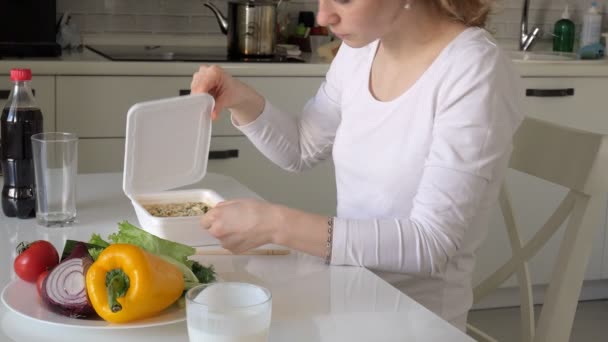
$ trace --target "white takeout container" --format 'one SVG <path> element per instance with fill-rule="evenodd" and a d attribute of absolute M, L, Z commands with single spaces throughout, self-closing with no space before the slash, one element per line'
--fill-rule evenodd
<path fill-rule="evenodd" d="M 199 182 L 206 174 L 211 133 L 211 114 L 214 104 L 214 98 L 207 94 L 197 94 L 137 103 L 128 110 L 127 119 L 123 189 L 132 202 L 141 228 L 159 237 L 192 246 L 214 244 L 219 242 L 200 226 L 200 216 L 178 217 L 154 217 L 142 206 L 149 204 L 161 204 L 200 201 L 212 206 L 222 201 L 222 197 L 211 189 L 175 189 Z"/>

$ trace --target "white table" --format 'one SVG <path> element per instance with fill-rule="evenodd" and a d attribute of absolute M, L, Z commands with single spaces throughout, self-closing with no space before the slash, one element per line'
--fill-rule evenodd
<path fill-rule="evenodd" d="M 272 320 L 270 341 L 350 341 L 473 341 L 468 337 L 366 269 L 357 267 L 327 267 L 320 259 L 294 252 L 286 256 L 227 256 L 197 257 L 199 261 L 214 264 L 222 279 L 257 283 L 270 289 L 273 297 Z M 77 222 L 71 228 L 48 228 L 37 226 L 34 219 L 24 220 L 0 216 L 0 286 L 3 287 L 15 277 L 12 265 L 16 246 L 20 241 L 49 240 L 61 251 L 66 238 L 88 241 L 94 231 L 104 237 L 117 230 L 117 222 L 125 220 L 138 224 L 131 203 L 122 191 L 122 174 L 83 174 L 78 176 Z M 150 328 L 111 330 L 96 330 L 59 327 L 19 316 L 2 306 L 0 310 L 0 341 L 101 341 L 105 342 L 131 341 L 188 341 L 185 322 Z M 254 193 L 232 178 L 209 173 L 198 187 L 213 189 L 226 198 L 243 197 L 257 197 Z"/>

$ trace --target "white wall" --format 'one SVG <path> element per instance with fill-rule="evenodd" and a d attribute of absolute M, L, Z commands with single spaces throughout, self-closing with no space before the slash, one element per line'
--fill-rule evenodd
<path fill-rule="evenodd" d="M 58 14 L 68 11 L 73 14 L 73 18 L 84 33 L 124 33 L 153 34 L 157 33 L 170 34 L 178 33 L 185 34 L 216 35 L 220 34 L 216 21 L 209 10 L 202 5 L 205 0 L 57 0 L 57 10 Z M 570 4 L 574 22 L 579 25 L 584 12 L 589 6 L 592 0 L 530 0 L 530 24 L 539 25 L 547 32 L 551 32 L 554 22 L 558 20 L 566 3 Z M 498 0 L 488 26 L 489 30 L 499 38 L 509 38 L 516 39 L 519 33 L 519 24 L 523 0 Z M 293 22 L 297 21 L 297 13 L 301 10 L 316 11 L 317 0 L 289 0 L 287 9 Z M 214 3 L 225 11 L 227 0 L 214 0 Z M 604 13 L 604 31 L 608 31 L 608 14 Z M 608 0 L 597 0 L 604 10 L 608 6 Z M 551 36 L 545 35 L 545 39 Z"/>

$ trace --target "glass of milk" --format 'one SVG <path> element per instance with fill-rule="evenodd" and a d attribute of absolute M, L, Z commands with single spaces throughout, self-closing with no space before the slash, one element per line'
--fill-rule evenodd
<path fill-rule="evenodd" d="M 233 282 L 221 282 L 196 286 L 186 292 L 187 329 L 190 342 L 264 342 L 268 341 L 269 330 L 271 319 L 272 296 L 269 290 L 253 284 Z"/>

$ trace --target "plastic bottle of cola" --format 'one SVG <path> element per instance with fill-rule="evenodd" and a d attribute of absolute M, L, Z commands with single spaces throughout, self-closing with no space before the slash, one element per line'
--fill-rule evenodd
<path fill-rule="evenodd" d="M 6 216 L 11 217 L 28 218 L 35 217 L 36 197 L 34 168 L 32 154 L 31 135 L 43 132 L 43 118 L 42 113 L 35 101 L 30 84 L 32 77 L 30 69 L 12 69 L 10 75 L 13 85 L 11 92 L 0 119 L 0 136 L 1 142 L 0 157 L 4 179 L 1 198 L 3 211 Z"/>

